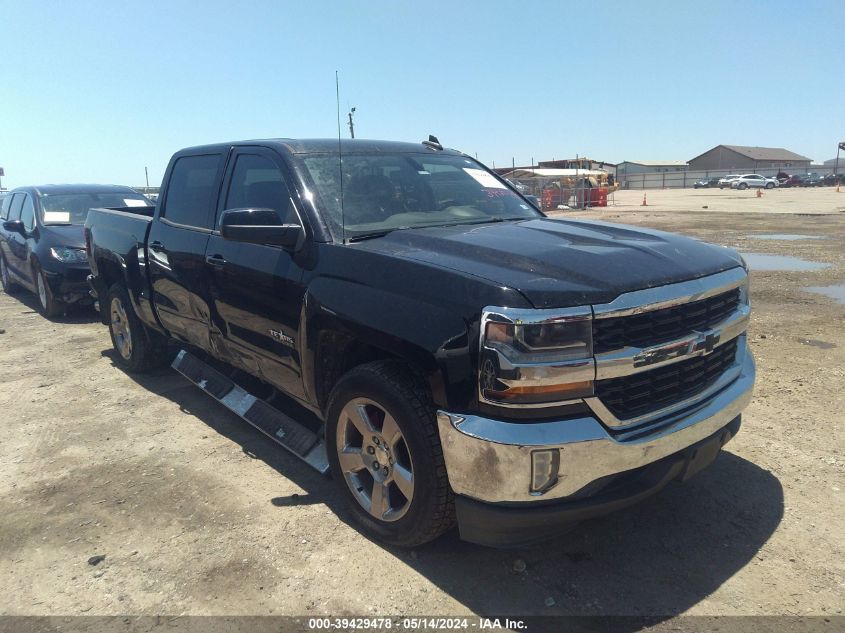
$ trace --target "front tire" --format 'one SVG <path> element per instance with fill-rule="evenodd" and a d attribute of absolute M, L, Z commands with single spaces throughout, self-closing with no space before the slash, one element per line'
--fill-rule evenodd
<path fill-rule="evenodd" d="M 771 183 L 767 183 L 765 187 L 767 189 L 772 189 L 774 188 L 774 184 L 770 182 Z"/>
<path fill-rule="evenodd" d="M 0 282 L 5 293 L 9 295 L 17 293 L 20 288 L 20 286 L 11 280 L 11 276 L 4 257 L 0 256 Z"/>
<path fill-rule="evenodd" d="M 329 401 L 326 428 L 326 445 L 333 476 L 350 506 L 356 521 L 368 535 L 393 546 L 413 547 L 435 539 L 454 525 L 454 497 L 449 485 L 436 423 L 434 406 L 426 388 L 407 366 L 395 361 L 379 361 L 357 367 L 342 377 L 333 390 Z"/>
<path fill-rule="evenodd" d="M 133 308 L 126 289 L 117 283 L 109 289 L 107 309 L 111 339 L 117 356 L 117 362 L 130 372 L 140 373 L 160 367 L 166 363 L 167 357 L 166 339 L 157 333 L 146 328 L 137 316 Z"/>
<path fill-rule="evenodd" d="M 38 267 L 34 267 L 34 275 L 36 279 L 36 288 L 39 301 L 39 305 L 42 313 L 45 317 L 52 318 L 63 315 L 67 308 L 66 304 L 56 299 L 46 279 L 45 273 Z"/>

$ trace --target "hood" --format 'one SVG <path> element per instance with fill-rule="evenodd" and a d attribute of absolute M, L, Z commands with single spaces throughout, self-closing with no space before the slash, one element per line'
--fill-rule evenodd
<path fill-rule="evenodd" d="M 63 246 L 75 248 L 85 248 L 84 229 L 84 225 L 41 225 L 39 228 L 39 242 L 48 244 L 50 246 Z"/>
<path fill-rule="evenodd" d="M 360 243 L 360 247 L 467 273 L 519 291 L 537 308 L 561 307 L 608 302 L 625 292 L 698 278 L 742 265 L 739 255 L 730 249 L 669 233 L 605 223 L 542 218 L 516 222 L 400 230 L 380 238 Z"/>

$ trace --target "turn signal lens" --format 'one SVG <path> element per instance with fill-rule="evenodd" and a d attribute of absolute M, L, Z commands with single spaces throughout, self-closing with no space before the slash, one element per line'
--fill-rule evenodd
<path fill-rule="evenodd" d="M 515 386 L 505 391 L 488 390 L 487 394 L 498 400 L 508 401 L 533 402 L 532 396 L 536 396 L 538 402 L 568 400 L 593 395 L 593 381 L 580 381 L 571 383 L 530 386 Z"/>

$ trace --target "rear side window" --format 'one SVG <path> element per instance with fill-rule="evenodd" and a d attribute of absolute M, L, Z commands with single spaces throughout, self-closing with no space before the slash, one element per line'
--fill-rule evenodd
<path fill-rule="evenodd" d="M 24 200 L 25 194 L 18 193 L 13 195 L 13 199 L 9 211 L 9 220 L 16 220 L 20 219 L 21 208 Z"/>
<path fill-rule="evenodd" d="M 8 195 L 3 198 L 2 205 L 0 208 L 0 219 L 4 220 L 8 218 L 8 213 L 12 195 Z"/>
<path fill-rule="evenodd" d="M 225 209 L 244 208 L 267 208 L 276 211 L 282 223 L 297 223 L 298 220 L 291 201 L 290 193 L 280 169 L 267 157 L 254 154 L 242 154 L 237 157 L 225 205 Z"/>
<path fill-rule="evenodd" d="M 23 195 L 24 200 L 21 211 L 21 214 L 20 218 L 24 225 L 27 231 L 32 231 L 35 227 L 35 211 L 31 196 L 27 195 Z"/>
<path fill-rule="evenodd" d="M 174 223 L 201 228 L 211 228 L 216 197 L 218 176 L 223 157 L 222 153 L 209 155 L 187 156 L 177 159 L 170 176 L 163 213 L 163 217 Z"/>

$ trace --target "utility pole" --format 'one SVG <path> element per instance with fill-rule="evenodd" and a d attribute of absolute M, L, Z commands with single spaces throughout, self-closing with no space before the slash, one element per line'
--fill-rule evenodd
<path fill-rule="evenodd" d="M 145 165 L 145 170 L 146 186 L 148 190 L 149 188 L 149 184 L 148 169 Z"/>
<path fill-rule="evenodd" d="M 353 106 L 348 114 L 348 124 L 350 132 L 351 138 L 353 139 L 355 138 L 354 129 L 353 115 L 357 109 Z"/>

